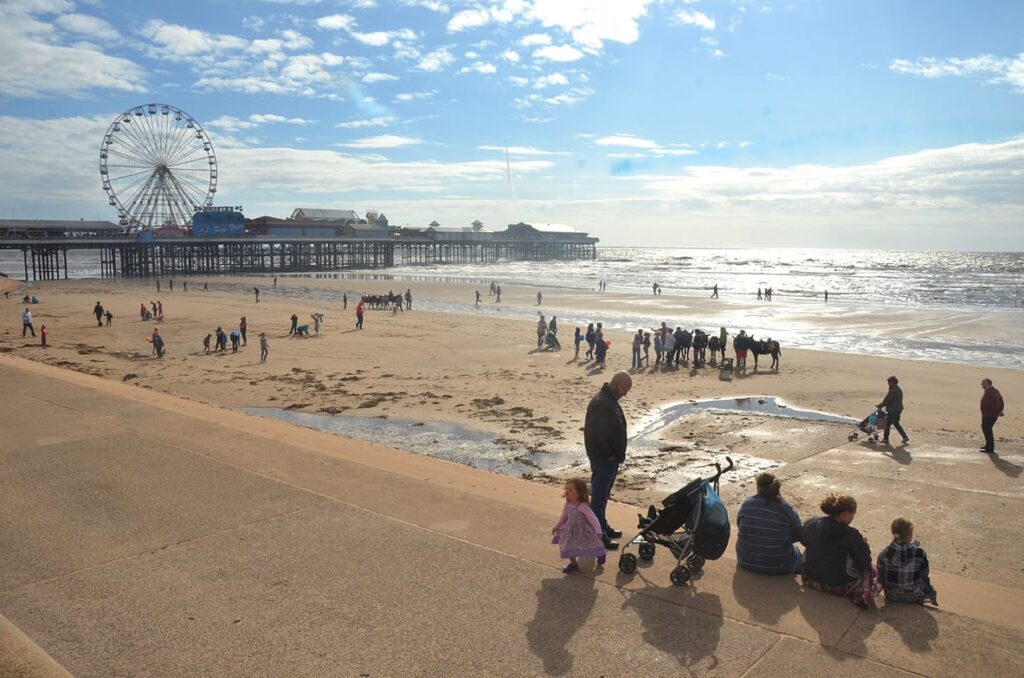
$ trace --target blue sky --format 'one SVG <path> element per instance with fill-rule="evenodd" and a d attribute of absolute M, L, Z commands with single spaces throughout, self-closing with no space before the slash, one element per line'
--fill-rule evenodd
<path fill-rule="evenodd" d="M 149 102 L 169 102 L 193 115 L 211 135 L 219 163 L 218 204 L 242 204 L 248 216 L 288 214 L 296 206 L 383 210 L 395 223 L 463 225 L 477 218 L 494 228 L 521 220 L 566 223 L 598 235 L 606 244 L 724 246 L 761 242 L 780 245 L 1024 250 L 1024 3 L 683 0 L 266 0 L 157 3 L 104 0 L 0 0 L 0 216 L 117 219 L 99 185 L 98 150 L 104 131 L 119 112 Z M 506 169 L 505 145 L 510 149 L 511 187 Z"/>

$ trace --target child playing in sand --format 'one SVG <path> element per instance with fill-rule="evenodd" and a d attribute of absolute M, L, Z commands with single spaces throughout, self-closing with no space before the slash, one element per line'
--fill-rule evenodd
<path fill-rule="evenodd" d="M 922 604 L 929 602 L 937 606 L 937 594 L 930 582 L 927 554 L 914 537 L 914 524 L 909 520 L 901 517 L 893 520 L 891 527 L 893 542 L 879 554 L 877 561 L 879 578 L 882 583 L 887 601 Z"/>
<path fill-rule="evenodd" d="M 211 342 L 212 334 L 208 333 L 204 339 L 203 342 L 204 353 L 208 354 L 210 351 L 210 346 Z"/>
<path fill-rule="evenodd" d="M 41 341 L 41 347 L 46 349 L 47 345 L 48 330 L 45 325 L 41 325 L 40 335 Z"/>
<path fill-rule="evenodd" d="M 606 550 L 600 536 L 602 532 L 599 521 L 589 505 L 589 495 L 587 484 L 582 479 L 568 479 L 565 484 L 563 495 L 566 500 L 560 517 L 552 530 L 552 543 L 560 545 L 560 554 L 562 558 L 568 558 L 570 562 L 563 569 L 564 573 L 579 572 L 578 557 L 596 557 L 598 565 L 604 565 L 606 558 Z"/>
<path fill-rule="evenodd" d="M 261 362 L 266 362 L 268 356 L 269 350 L 269 342 L 265 334 L 261 332 L 259 335 L 260 343 L 261 358 Z"/>

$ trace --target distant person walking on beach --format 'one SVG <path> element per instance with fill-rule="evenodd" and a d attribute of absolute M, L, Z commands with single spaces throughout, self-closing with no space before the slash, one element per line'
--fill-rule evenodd
<path fill-rule="evenodd" d="M 224 352 L 226 350 L 227 338 L 226 334 L 220 326 L 218 326 L 215 331 L 216 350 L 220 352 Z"/>
<path fill-rule="evenodd" d="M 552 543 L 560 546 L 560 556 L 571 561 L 562 569 L 563 573 L 569 574 L 580 571 L 577 557 L 596 557 L 599 566 L 606 562 L 606 550 L 603 543 L 601 525 L 590 505 L 589 495 L 585 481 L 578 479 L 571 479 L 566 481 L 563 493 L 565 502 L 559 519 L 552 529 Z"/>
<path fill-rule="evenodd" d="M 714 284 L 712 293 L 710 298 L 717 299 L 719 298 L 718 287 L 717 283 L 715 284 Z"/>
<path fill-rule="evenodd" d="M 156 282 L 156 286 L 158 294 L 161 293 L 161 283 L 159 278 L 157 278 Z"/>
<path fill-rule="evenodd" d="M 158 329 L 154 328 L 151 338 L 151 340 L 153 347 L 153 351 L 157 358 L 162 358 L 164 351 L 164 341 L 159 333 Z"/>
<path fill-rule="evenodd" d="M 641 359 L 641 351 L 643 344 L 643 330 L 639 328 L 635 334 L 634 334 L 632 342 L 632 352 L 631 369 L 637 369 L 640 367 Z"/>
<path fill-rule="evenodd" d="M 618 371 L 590 401 L 586 413 L 584 431 L 585 447 L 591 468 L 591 485 L 593 492 L 591 506 L 600 524 L 604 546 L 611 551 L 620 547 L 614 540 L 623 534 L 609 525 L 605 514 L 607 505 L 620 465 L 624 461 L 627 441 L 627 424 L 619 400 L 629 393 L 633 380 L 627 372 Z"/>
<path fill-rule="evenodd" d="M 356 316 L 357 320 L 356 325 L 356 329 L 360 330 L 363 329 L 364 315 L 364 305 L 362 299 L 360 299 L 356 307 Z"/>
<path fill-rule="evenodd" d="M 203 288 L 202 292 L 207 292 L 208 290 L 208 283 L 206 282 L 204 282 Z"/>
<path fill-rule="evenodd" d="M 188 291 L 187 279 L 186 281 L 183 281 L 183 293 L 187 293 Z"/>
<path fill-rule="evenodd" d="M 208 354 L 210 352 L 210 348 L 212 336 L 212 334 L 208 333 L 203 340 L 203 344 L 204 354 Z"/>
<path fill-rule="evenodd" d="M 269 352 L 269 342 L 264 332 L 259 333 L 260 344 L 261 358 L 261 362 L 266 362 Z"/>
<path fill-rule="evenodd" d="M 652 294 L 657 296 L 658 292 L 658 284 L 659 283 L 655 282 L 652 285 Z"/>
<path fill-rule="evenodd" d="M 542 300 L 543 296 L 541 292 L 539 290 L 536 297 L 537 299 L 537 304 L 538 306 L 542 304 Z"/>
<path fill-rule="evenodd" d="M 97 301 L 94 307 L 93 313 L 95 316 L 99 327 L 103 327 L 103 321 L 104 311 L 103 307 L 99 301 Z"/>
<path fill-rule="evenodd" d="M 412 299 L 411 290 L 409 288 L 404 295 L 406 303 L 406 310 L 412 310 Z"/>
<path fill-rule="evenodd" d="M 169 291 L 173 293 L 174 285 L 174 281 L 173 279 L 169 279 Z"/>
<path fill-rule="evenodd" d="M 158 320 L 162 320 L 164 314 L 163 310 L 162 301 L 158 300 L 157 303 L 157 311 L 156 316 Z"/>
<path fill-rule="evenodd" d="M 240 318 L 239 329 L 243 346 L 247 346 L 247 319 L 244 315 Z"/>
<path fill-rule="evenodd" d="M 260 300 L 259 298 L 260 296 L 260 291 L 258 287 L 254 287 L 253 290 L 254 290 L 255 298 L 255 303 L 259 304 Z"/>
<path fill-rule="evenodd" d="M 536 330 L 537 338 L 537 347 L 540 348 L 542 347 L 544 337 L 547 331 L 547 324 L 543 315 L 538 313 L 539 318 L 537 324 Z"/>
<path fill-rule="evenodd" d="M 580 346 L 583 340 L 583 335 L 579 327 L 574 327 L 574 343 L 575 349 L 574 360 L 578 360 L 579 356 Z"/>
<path fill-rule="evenodd" d="M 502 292 L 501 287 L 500 285 L 497 285 L 495 289 L 496 297 L 495 303 L 501 303 L 501 296 Z"/>
<path fill-rule="evenodd" d="M 319 333 L 323 317 L 322 313 L 315 313 L 311 315 L 314 325 L 314 332 L 318 337 Z"/>
<path fill-rule="evenodd" d="M 825 290 L 824 295 L 824 299 L 825 303 L 828 303 L 829 297 L 829 291 L 827 290 Z"/>
<path fill-rule="evenodd" d="M 979 450 L 990 455 L 995 453 L 993 427 L 1004 413 L 1004 402 L 1000 392 L 995 388 L 991 379 L 986 378 L 981 381 L 981 385 L 984 390 L 980 405 L 982 416 L 982 429 L 986 444 Z"/>
<path fill-rule="evenodd" d="M 343 293 L 343 310 L 347 310 L 347 293 Z"/>
<path fill-rule="evenodd" d="M 276 288 L 278 279 L 276 275 L 273 279 L 273 287 Z"/>
<path fill-rule="evenodd" d="M 148 312 L 144 303 L 140 303 L 140 320 L 144 322 L 147 318 Z"/>
<path fill-rule="evenodd" d="M 298 322 L 298 318 L 297 314 L 293 313 L 290 319 L 291 323 L 289 332 L 289 336 L 295 335 L 297 328 Z"/>
<path fill-rule="evenodd" d="M 757 291 L 757 300 L 761 301 L 762 299 L 762 291 L 760 287 L 759 287 Z"/>
<path fill-rule="evenodd" d="M 643 339 L 643 354 L 644 352 L 643 360 L 645 366 L 649 367 L 649 352 L 651 345 L 651 336 L 650 332 L 644 332 Z"/>
<path fill-rule="evenodd" d="M 606 366 L 606 357 L 608 346 L 603 337 L 603 333 L 600 329 L 595 332 L 595 360 L 599 368 L 604 369 Z"/>
<path fill-rule="evenodd" d="M 594 325 L 593 323 L 589 323 L 586 331 L 584 337 L 585 340 L 588 345 L 588 349 L 585 356 L 589 360 L 593 358 L 595 347 L 596 337 Z"/>
<path fill-rule="evenodd" d="M 104 316 L 105 314 L 106 325 L 107 327 L 111 326 L 112 322 L 113 315 L 111 314 L 113 313 L 108 310 L 106 310 Z"/>
<path fill-rule="evenodd" d="M 496 284 L 493 280 L 490 284 L 489 288 L 489 292 L 488 296 L 493 296 L 495 293 Z"/>
<path fill-rule="evenodd" d="M 882 443 L 888 444 L 890 428 L 894 427 L 901 436 L 903 444 L 909 442 L 909 438 L 900 423 L 901 415 L 904 409 L 904 397 L 902 389 L 898 385 L 899 381 L 896 376 L 890 376 L 887 380 L 889 388 L 885 397 L 876 407 L 880 409 L 884 409 L 887 416 Z"/>
<path fill-rule="evenodd" d="M 477 289 L 475 292 L 475 301 L 474 306 L 478 308 L 481 302 L 481 295 Z"/>
<path fill-rule="evenodd" d="M 32 322 L 32 315 L 30 309 L 26 308 L 22 315 L 22 321 L 23 325 L 21 337 L 26 337 L 26 331 L 30 331 L 33 338 L 36 336 Z"/>

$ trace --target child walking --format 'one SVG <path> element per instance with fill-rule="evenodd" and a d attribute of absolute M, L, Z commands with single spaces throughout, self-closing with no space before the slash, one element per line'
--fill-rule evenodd
<path fill-rule="evenodd" d="M 882 583 L 887 601 L 922 604 L 929 602 L 937 606 L 937 594 L 930 582 L 928 558 L 926 552 L 914 538 L 914 525 L 910 520 L 900 517 L 892 521 L 891 528 L 894 540 L 878 555 L 877 564 L 879 577 Z"/>
<path fill-rule="evenodd" d="M 269 342 L 264 332 L 259 333 L 260 344 L 261 358 L 261 362 L 266 362 L 268 356 L 269 350 Z"/>
<path fill-rule="evenodd" d="M 41 347 L 46 349 L 47 345 L 48 330 L 45 325 L 42 325 L 40 333 L 41 341 Z"/>
<path fill-rule="evenodd" d="M 602 532 L 599 521 L 589 505 L 589 492 L 585 481 L 578 479 L 571 479 L 566 481 L 563 495 L 566 500 L 559 520 L 552 529 L 552 543 L 560 545 L 560 554 L 562 558 L 568 558 L 570 562 L 563 569 L 564 573 L 578 572 L 580 568 L 577 561 L 578 557 L 596 557 L 598 566 L 606 562 L 606 549 L 600 536 Z"/>
<path fill-rule="evenodd" d="M 574 339 L 575 351 L 574 360 L 578 360 L 579 358 L 580 347 L 583 340 L 583 336 L 579 327 L 576 327 L 575 330 Z"/>

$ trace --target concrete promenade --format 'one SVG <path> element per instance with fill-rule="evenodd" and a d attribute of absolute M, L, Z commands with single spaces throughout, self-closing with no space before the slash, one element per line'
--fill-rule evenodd
<path fill-rule="evenodd" d="M 0 676 L 234 676 L 679 676 L 1024 676 L 1024 591 L 938 573 L 941 610 L 891 604 L 864 613 L 842 599 L 802 590 L 792 578 L 761 577 L 738 571 L 731 557 L 707 564 L 705 576 L 684 589 L 668 584 L 669 560 L 660 551 L 654 563 L 628 579 L 617 571 L 614 554 L 603 571 L 564 576 L 556 548 L 547 542 L 562 502 L 557 489 L 266 420 L 0 354 Z M 636 523 L 632 508 L 614 505 L 613 516 L 624 529 Z"/>

